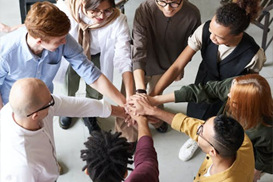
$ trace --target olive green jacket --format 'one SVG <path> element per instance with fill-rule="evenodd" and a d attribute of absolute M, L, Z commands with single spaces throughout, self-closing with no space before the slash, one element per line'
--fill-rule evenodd
<path fill-rule="evenodd" d="M 193 84 L 186 86 L 181 87 L 181 89 L 175 91 L 175 102 L 194 102 L 199 103 L 203 102 L 212 103 L 216 100 L 219 99 L 225 103 L 228 98 L 228 94 L 234 77 L 221 81 L 210 81 L 205 84 L 206 85 L 200 84 L 197 85 Z M 245 131 L 248 136 L 252 142 L 254 150 L 255 160 L 255 169 L 260 170 L 264 172 L 273 174 L 273 127 L 267 127 L 262 124 L 255 128 Z M 265 119 L 265 122 L 271 126 L 273 122 L 273 118 Z M 224 103 L 218 114 L 223 113 L 225 105 Z"/>

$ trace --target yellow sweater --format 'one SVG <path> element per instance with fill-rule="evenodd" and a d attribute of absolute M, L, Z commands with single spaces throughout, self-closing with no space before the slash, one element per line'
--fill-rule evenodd
<path fill-rule="evenodd" d="M 204 175 L 206 174 L 209 167 L 213 163 L 209 155 L 207 155 L 198 171 L 197 175 L 194 180 L 194 182 L 249 182 L 253 182 L 254 170 L 254 156 L 252 144 L 250 140 L 246 134 L 245 135 L 244 140 L 242 145 L 237 152 L 236 159 L 233 164 L 230 168 L 220 173 L 211 176 L 205 177 Z M 197 119 L 189 117 L 181 113 L 176 114 L 172 122 L 172 128 L 178 131 L 183 132 L 193 139 L 193 140 L 197 141 L 198 137 L 196 134 L 197 129 L 204 121 Z"/>

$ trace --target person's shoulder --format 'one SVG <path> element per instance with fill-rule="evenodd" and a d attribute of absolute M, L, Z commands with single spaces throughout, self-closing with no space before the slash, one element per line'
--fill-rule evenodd
<path fill-rule="evenodd" d="M 11 58 L 15 58 L 13 57 L 16 56 L 18 51 L 20 51 L 20 49 L 26 46 L 26 42 L 23 41 L 26 41 L 25 37 L 27 33 L 27 31 L 25 27 L 22 27 L 0 38 L 0 54 L 3 59 L 8 60 Z M 14 61 L 18 61 L 16 60 L 11 60 Z"/>
<path fill-rule="evenodd" d="M 23 39 L 21 38 L 27 34 L 27 32 L 26 28 L 27 27 L 23 26 L 12 32 L 8 33 L 0 38 L 0 44 L 5 44 L 5 46 L 0 46 L 3 47 L 7 47 L 8 45 L 12 45 L 16 43 L 17 42 L 19 42 Z"/>
<path fill-rule="evenodd" d="M 1 115 L 1 117 L 2 117 L 6 116 L 10 114 L 11 116 L 12 111 L 11 107 L 9 103 L 7 103 L 7 105 L 6 103 L 0 111 Z"/>
<path fill-rule="evenodd" d="M 158 8 L 154 0 L 147 0 L 143 2 L 139 5 L 139 6 L 136 11 L 146 12 L 150 12 L 153 11 L 151 12 L 158 10 Z"/>
<path fill-rule="evenodd" d="M 190 2 L 186 1 L 185 0 L 183 6 L 184 6 L 183 10 L 186 11 L 188 12 L 186 13 L 194 14 L 196 16 L 201 16 L 200 11 L 195 5 Z"/>

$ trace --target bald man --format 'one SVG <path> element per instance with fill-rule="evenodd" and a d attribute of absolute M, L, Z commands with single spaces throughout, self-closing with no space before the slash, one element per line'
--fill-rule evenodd
<path fill-rule="evenodd" d="M 43 81 L 35 78 L 27 78 L 16 81 L 12 87 L 9 98 L 9 103 L 5 105 L 1 111 L 2 130 L 1 163 L 1 181 L 32 182 L 55 182 L 59 175 L 59 166 L 56 158 L 56 154 L 53 130 L 53 117 L 65 115 L 71 117 L 108 117 L 111 115 L 122 117 L 124 118 L 125 113 L 123 108 L 115 106 L 112 106 L 104 101 L 93 100 L 86 98 L 80 98 L 61 96 L 52 95 Z"/>

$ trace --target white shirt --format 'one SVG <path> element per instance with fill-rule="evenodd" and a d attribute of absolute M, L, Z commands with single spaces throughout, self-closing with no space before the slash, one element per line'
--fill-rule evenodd
<path fill-rule="evenodd" d="M 114 67 L 118 70 L 121 75 L 125 72 L 132 71 L 132 67 L 130 41 L 131 41 L 130 32 L 126 16 L 120 13 L 120 16 L 110 24 L 104 27 L 95 30 L 91 30 L 90 35 L 91 33 L 90 40 L 90 51 L 92 56 L 100 52 L 100 64 L 101 72 L 111 81 L 113 81 L 113 77 Z M 78 40 L 78 24 L 73 18 L 66 5 L 63 1 L 57 1 L 57 7 L 64 11 L 69 18 L 71 23 L 71 29 L 69 33 L 74 37 L 77 42 Z M 80 16 L 83 21 L 88 24 L 93 24 L 92 20 L 86 16 L 80 11 Z"/>
<path fill-rule="evenodd" d="M 250 62 L 245 68 L 248 68 L 253 71 L 251 72 L 259 73 L 263 66 L 265 61 L 266 61 L 266 57 L 264 52 L 262 48 L 260 48 L 256 54 L 254 56 Z M 202 40 L 203 28 L 205 23 L 204 23 L 198 27 L 195 31 L 192 36 L 189 37 L 188 42 L 189 47 L 190 47 L 195 51 L 197 51 L 201 49 L 202 47 Z M 218 46 L 218 60 L 219 62 L 226 58 L 236 47 L 229 47 L 223 44 L 222 44 Z"/>
<path fill-rule="evenodd" d="M 49 109 L 48 115 L 43 120 L 43 126 L 41 129 L 34 131 L 27 130 L 18 125 L 13 119 L 12 114 L 12 110 L 8 102 L 1 110 L 1 139 L 2 137 L 1 146 L 1 182 L 55 182 L 59 175 L 56 154 L 53 130 L 53 117 L 56 116 L 81 117 L 109 117 L 111 113 L 111 105 L 103 101 L 93 100 L 93 99 L 58 96 L 53 95 L 55 101 L 55 105 Z"/>

